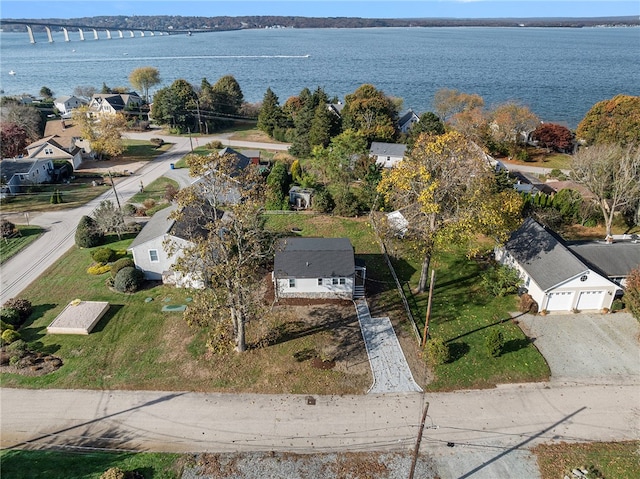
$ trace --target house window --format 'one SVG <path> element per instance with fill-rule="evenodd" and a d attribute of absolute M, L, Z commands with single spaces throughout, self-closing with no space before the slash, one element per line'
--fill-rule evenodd
<path fill-rule="evenodd" d="M 53 149 L 51 148 L 45 148 L 44 153 L 45 151 L 45 155 L 53 155 Z"/>
<path fill-rule="evenodd" d="M 323 284 L 323 280 L 322 278 L 318 278 L 317 282 L 318 286 L 322 286 Z"/>
<path fill-rule="evenodd" d="M 289 281 L 289 288 L 295 288 L 296 286 L 296 280 L 294 278 L 290 278 Z"/>
<path fill-rule="evenodd" d="M 149 257 L 151 262 L 159 262 L 158 251 L 154 249 L 153 250 L 149 250 Z"/>
<path fill-rule="evenodd" d="M 332 284 L 334 285 L 338 285 L 339 281 L 338 282 L 338 278 L 332 278 Z"/>
<path fill-rule="evenodd" d="M 339 284 L 341 285 L 345 285 L 346 283 L 346 279 L 344 278 L 339 278 Z"/>

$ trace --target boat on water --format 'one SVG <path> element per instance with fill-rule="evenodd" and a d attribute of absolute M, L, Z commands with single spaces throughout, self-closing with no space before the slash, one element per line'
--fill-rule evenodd
<path fill-rule="evenodd" d="M 14 70 L 10 70 L 9 73 L 9 75 L 16 75 L 16 72 Z"/>

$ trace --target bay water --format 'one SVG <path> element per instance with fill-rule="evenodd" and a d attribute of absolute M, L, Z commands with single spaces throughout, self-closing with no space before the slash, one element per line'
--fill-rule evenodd
<path fill-rule="evenodd" d="M 36 34 L 36 44 L 30 44 L 27 33 L 0 33 L 0 88 L 5 95 L 38 94 L 41 87 L 46 86 L 57 96 L 73 94 L 75 86 L 112 87 L 129 86 L 128 77 L 135 68 L 152 65 L 159 70 L 162 81 L 152 92 L 181 78 L 198 87 L 205 76 L 213 85 L 222 75 L 233 75 L 240 84 L 246 100 L 253 103 L 261 101 L 268 86 L 278 95 L 281 104 L 304 88 L 322 87 L 328 95 L 342 100 L 364 83 L 370 83 L 388 95 L 404 99 L 403 107 L 420 113 L 431 110 L 434 93 L 443 87 L 481 95 L 488 107 L 512 100 L 527 106 L 545 122 L 557 122 L 574 129 L 594 103 L 621 94 L 640 95 L 640 28 L 521 28 L 453 27 L 445 28 L 291 29 L 271 29 L 202 33 L 186 35 L 139 36 L 107 39 L 104 31 L 99 31 L 99 41 L 86 31 L 82 42 L 77 32 L 70 32 L 71 42 L 65 42 L 61 32 L 54 32 L 54 43 L 49 43 L 45 34 Z"/>

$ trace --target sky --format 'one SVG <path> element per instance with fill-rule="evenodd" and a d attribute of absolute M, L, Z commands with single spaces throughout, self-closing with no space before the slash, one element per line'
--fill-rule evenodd
<path fill-rule="evenodd" d="M 0 0 L 0 18 L 33 18 L 73 18 L 112 15 L 147 15 L 216 16 L 243 16 L 264 15 L 320 17 L 408 18 L 508 18 L 640 16 L 640 0 L 613 0 L 394 0 L 252 0 L 217 1 L 207 0 L 114 0 L 110 1 L 98 0 L 67 1 L 63 0 Z"/>

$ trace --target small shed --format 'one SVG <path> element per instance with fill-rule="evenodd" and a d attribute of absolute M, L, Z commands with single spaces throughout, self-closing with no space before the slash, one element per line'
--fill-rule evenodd
<path fill-rule="evenodd" d="M 299 186 L 293 186 L 289 191 L 289 201 L 292 206 L 296 209 L 302 210 L 311 208 L 312 204 L 312 197 L 315 191 L 314 189 L 310 188 L 303 188 Z"/>

